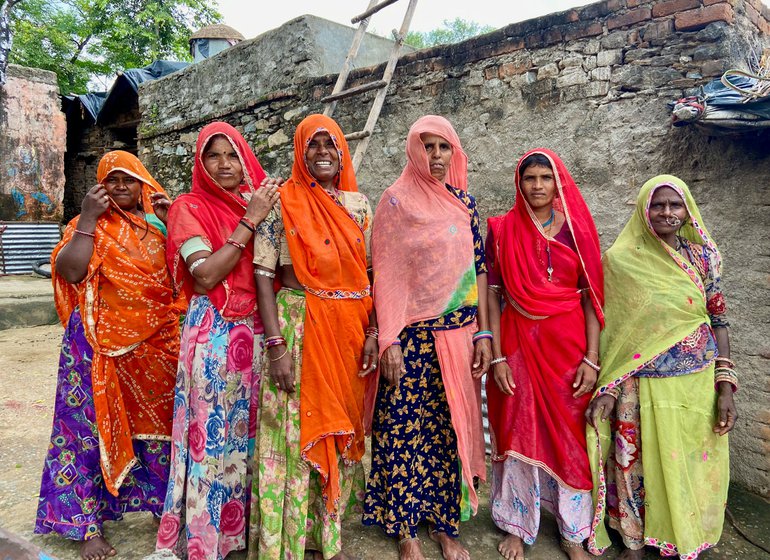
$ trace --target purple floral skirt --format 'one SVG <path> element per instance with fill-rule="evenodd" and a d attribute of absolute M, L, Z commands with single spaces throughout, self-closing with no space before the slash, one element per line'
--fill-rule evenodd
<path fill-rule="evenodd" d="M 159 517 L 162 511 L 169 473 L 170 442 L 155 440 L 133 440 L 137 463 L 124 480 L 117 498 L 108 492 L 103 482 L 100 464 L 98 433 L 95 418 L 91 379 L 92 348 L 86 339 L 79 310 L 75 309 L 71 315 L 62 340 L 51 440 L 43 469 L 35 532 L 41 534 L 54 532 L 72 540 L 87 540 L 102 534 L 102 523 L 106 520 L 120 520 L 125 512 L 148 511 Z"/>

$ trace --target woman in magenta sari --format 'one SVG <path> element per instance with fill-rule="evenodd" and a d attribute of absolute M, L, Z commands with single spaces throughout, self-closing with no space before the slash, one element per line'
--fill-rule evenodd
<path fill-rule="evenodd" d="M 493 335 L 493 374 L 487 384 L 489 419 L 493 445 L 491 513 L 495 524 L 508 534 L 498 547 L 503 558 L 524 559 L 524 544 L 533 545 L 538 531 L 541 505 L 555 514 L 559 526 L 562 548 L 571 559 L 588 557 L 581 543 L 589 536 L 592 513 L 592 482 L 586 450 L 584 414 L 597 378 L 599 333 L 603 323 L 603 281 L 599 240 L 591 214 L 570 174 L 557 155 L 543 148 L 526 153 L 520 160 L 515 174 L 516 196 L 513 208 L 506 215 L 489 218 L 487 246 L 490 324 Z"/>

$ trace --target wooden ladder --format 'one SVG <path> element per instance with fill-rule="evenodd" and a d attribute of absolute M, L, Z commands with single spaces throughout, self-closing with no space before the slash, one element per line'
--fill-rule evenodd
<path fill-rule="evenodd" d="M 398 59 L 401 47 L 406 37 L 418 0 L 410 0 L 399 33 L 394 37 L 395 41 L 381 79 L 351 88 L 345 89 L 352 64 L 358 52 L 371 16 L 399 0 L 370 0 L 367 10 L 351 20 L 352 24 L 359 24 L 353 39 L 351 47 L 345 60 L 332 93 L 320 101 L 328 104 L 323 113 L 327 116 L 332 116 L 338 100 L 361 94 L 375 89 L 379 90 L 376 95 L 371 108 L 364 128 L 360 131 L 344 135 L 348 141 L 359 140 L 353 158 L 354 171 L 357 171 L 367 149 L 383 105 Z"/>

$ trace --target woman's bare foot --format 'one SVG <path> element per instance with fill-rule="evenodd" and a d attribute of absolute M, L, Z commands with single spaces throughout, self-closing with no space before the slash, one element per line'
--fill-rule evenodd
<path fill-rule="evenodd" d="M 618 557 L 618 560 L 642 560 L 644 556 L 644 549 L 634 550 L 629 549 L 625 548 Z"/>
<path fill-rule="evenodd" d="M 109 557 L 116 555 L 116 551 L 103 536 L 99 536 L 82 542 L 80 549 L 80 555 L 83 560 L 104 560 Z"/>
<path fill-rule="evenodd" d="M 560 544 L 561 549 L 566 554 L 570 560 L 591 560 L 591 557 L 585 549 L 582 542 L 580 543 L 566 540 L 562 538 Z"/>
<path fill-rule="evenodd" d="M 444 532 L 429 530 L 430 538 L 439 544 L 441 548 L 444 560 L 470 560 L 470 553 L 460 543 L 458 539 L 451 537 Z"/>
<path fill-rule="evenodd" d="M 420 540 L 416 538 L 407 538 L 399 540 L 399 556 L 400 560 L 426 560 L 421 550 Z"/>
<path fill-rule="evenodd" d="M 519 537 L 509 533 L 498 545 L 498 552 L 507 560 L 524 560 L 524 541 Z"/>

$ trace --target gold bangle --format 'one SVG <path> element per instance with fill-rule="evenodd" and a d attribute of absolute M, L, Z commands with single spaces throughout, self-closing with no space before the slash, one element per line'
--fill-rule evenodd
<path fill-rule="evenodd" d="M 288 354 L 288 348 L 284 350 L 284 351 L 282 354 L 275 358 L 269 357 L 269 361 L 272 362 L 276 362 L 278 361 Z"/>

